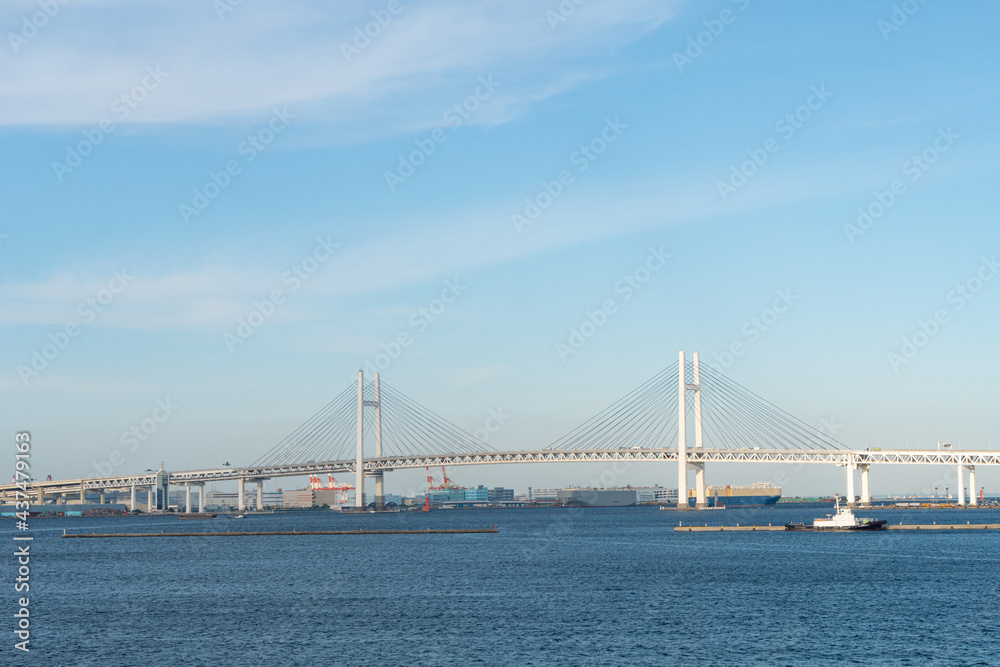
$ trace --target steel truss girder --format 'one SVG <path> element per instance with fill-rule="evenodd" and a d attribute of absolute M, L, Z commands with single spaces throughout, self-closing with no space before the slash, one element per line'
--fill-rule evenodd
<path fill-rule="evenodd" d="M 810 463 L 844 465 L 852 461 L 855 465 L 882 464 L 911 464 L 1000 465 L 1000 452 L 989 451 L 885 450 L 878 451 L 765 449 L 761 448 L 727 449 L 696 448 L 688 450 L 687 457 L 690 463 L 720 462 L 769 463 Z M 364 459 L 364 470 L 368 475 L 394 470 L 441 466 L 488 465 L 503 464 L 640 461 L 668 462 L 677 460 L 677 449 L 643 449 L 535 450 L 396 456 Z M 318 473 L 343 473 L 355 471 L 356 461 L 344 460 L 245 468 L 230 468 L 184 471 L 169 473 L 169 483 L 175 485 L 241 479 L 247 480 L 307 475 Z M 71 493 L 80 489 L 82 483 L 84 490 L 109 490 L 156 484 L 156 473 L 140 475 L 29 483 L 28 488 L 35 493 L 40 487 L 50 494 Z M 20 487 L 9 484 L 0 486 L 0 492 L 10 492 Z"/>

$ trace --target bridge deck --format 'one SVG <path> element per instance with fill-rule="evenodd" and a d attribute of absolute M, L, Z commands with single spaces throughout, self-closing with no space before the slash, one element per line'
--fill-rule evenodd
<path fill-rule="evenodd" d="M 753 448 L 737 449 L 692 448 L 686 452 L 690 463 L 710 462 L 843 464 L 905 464 L 1000 465 L 1000 452 L 976 450 L 806 450 Z M 630 448 L 623 449 L 556 450 L 550 449 L 501 452 L 456 453 L 415 456 L 366 458 L 363 465 L 366 472 L 373 473 L 402 469 L 448 466 L 590 462 L 677 462 L 677 449 Z M 303 476 L 321 473 L 355 472 L 355 459 L 245 468 L 223 468 L 168 472 L 171 485 L 198 484 L 206 482 L 243 479 L 249 481 L 280 477 Z M 139 475 L 33 482 L 28 485 L 34 494 L 40 488 L 51 494 L 74 493 L 81 491 L 121 490 L 136 486 L 150 486 L 156 483 L 156 474 L 144 473 Z M 0 493 L 6 495 L 20 489 L 16 484 L 0 485 Z"/>

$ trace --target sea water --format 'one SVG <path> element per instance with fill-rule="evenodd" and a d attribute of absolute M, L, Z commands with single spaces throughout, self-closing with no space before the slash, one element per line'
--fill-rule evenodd
<path fill-rule="evenodd" d="M 175 517 L 31 519 L 30 654 L 14 651 L 15 558 L 4 556 L 5 664 L 83 665 L 552 664 L 576 665 L 753 664 L 997 664 L 1000 531 L 835 533 L 784 532 L 674 533 L 676 523 L 757 524 L 809 521 L 825 511 L 781 508 L 670 513 L 640 507 L 612 509 L 528 509 L 410 512 L 395 514 L 292 513 L 182 521 Z M 146 532 L 486 528 L 498 525 L 500 534 L 468 534 L 60 539 L 62 532 Z M 1000 523 L 998 510 L 878 510 L 856 513 L 904 523 Z M 0 523 L 12 555 L 14 521 Z"/>

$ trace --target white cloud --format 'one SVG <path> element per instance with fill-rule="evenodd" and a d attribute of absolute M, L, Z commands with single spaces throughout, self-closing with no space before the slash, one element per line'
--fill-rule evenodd
<path fill-rule="evenodd" d="M 294 106 L 307 120 L 330 121 L 364 117 L 373 103 L 396 97 L 411 101 L 397 110 L 403 118 L 425 103 L 434 108 L 464 90 L 470 74 L 512 72 L 509 86 L 495 102 L 509 109 L 493 115 L 493 121 L 510 113 L 510 107 L 545 95 L 552 69 L 563 70 L 552 93 L 588 80 L 597 71 L 581 57 L 606 53 L 652 29 L 671 15 L 673 4 L 651 0 L 590 0 L 552 31 L 544 12 L 557 3 L 477 1 L 403 1 L 402 9 L 374 40 L 348 63 L 340 45 L 353 39 L 355 29 L 371 20 L 370 12 L 384 10 L 387 2 L 332 3 L 321 8 L 301 0 L 279 3 L 245 0 L 220 22 L 209 2 L 188 0 L 133 2 L 77 0 L 67 5 L 15 53 L 10 43 L 0 47 L 0 125 L 91 124 L 107 116 L 111 103 L 138 83 L 146 66 L 160 65 L 170 78 L 133 113 L 130 122 L 200 122 L 242 114 L 256 114 L 275 105 Z M 38 10 L 34 2 L 8 3 L 0 23 L 0 35 L 20 32 L 22 18 Z M 535 76 L 517 79 L 512 75 L 526 63 L 543 59 L 547 66 Z"/>
<path fill-rule="evenodd" d="M 710 195 L 652 196 L 639 190 L 612 200 L 597 193 L 575 199 L 565 198 L 519 235 L 510 221 L 511 210 L 495 209 L 456 212 L 442 221 L 422 220 L 407 229 L 380 236 L 355 247 L 342 246 L 298 291 L 291 290 L 281 277 L 306 254 L 302 249 L 285 251 L 284 257 L 266 262 L 226 250 L 225 262 L 215 258 L 203 265 L 162 273 L 143 260 L 123 261 L 120 266 L 136 277 L 92 325 L 136 329 L 181 329 L 217 331 L 234 325 L 239 316 L 245 316 L 255 299 L 262 299 L 277 287 L 291 296 L 275 317 L 280 320 L 331 320 L 331 303 L 361 294 L 376 293 L 453 277 L 467 277 L 477 269 L 557 247 L 593 241 L 703 217 L 721 208 Z M 112 276 L 91 272 L 63 272 L 35 282 L 0 284 L 0 324 L 62 324 L 75 318 L 79 302 L 98 293 Z"/>

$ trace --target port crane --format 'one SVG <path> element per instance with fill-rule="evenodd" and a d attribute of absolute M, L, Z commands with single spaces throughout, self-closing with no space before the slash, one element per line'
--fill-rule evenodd
<path fill-rule="evenodd" d="M 465 488 L 460 486 L 447 476 L 446 470 L 444 466 L 441 467 L 443 480 L 439 480 L 431 475 L 429 468 L 425 466 L 427 477 L 427 493 L 425 499 L 425 506 L 424 511 L 430 511 L 430 504 L 429 499 L 431 490 L 455 490 Z"/>
<path fill-rule="evenodd" d="M 454 490 L 464 488 L 460 486 L 447 476 L 446 468 L 442 466 L 442 471 L 443 481 L 432 476 L 429 470 L 429 467 L 424 467 L 427 472 L 428 490 Z"/>
<path fill-rule="evenodd" d="M 310 485 L 313 490 L 332 490 L 338 492 L 335 496 L 336 502 L 341 503 L 347 502 L 347 491 L 355 489 L 355 486 L 347 484 L 339 484 L 332 474 L 328 476 L 328 485 L 324 486 L 322 481 L 318 475 L 310 475 Z"/>

